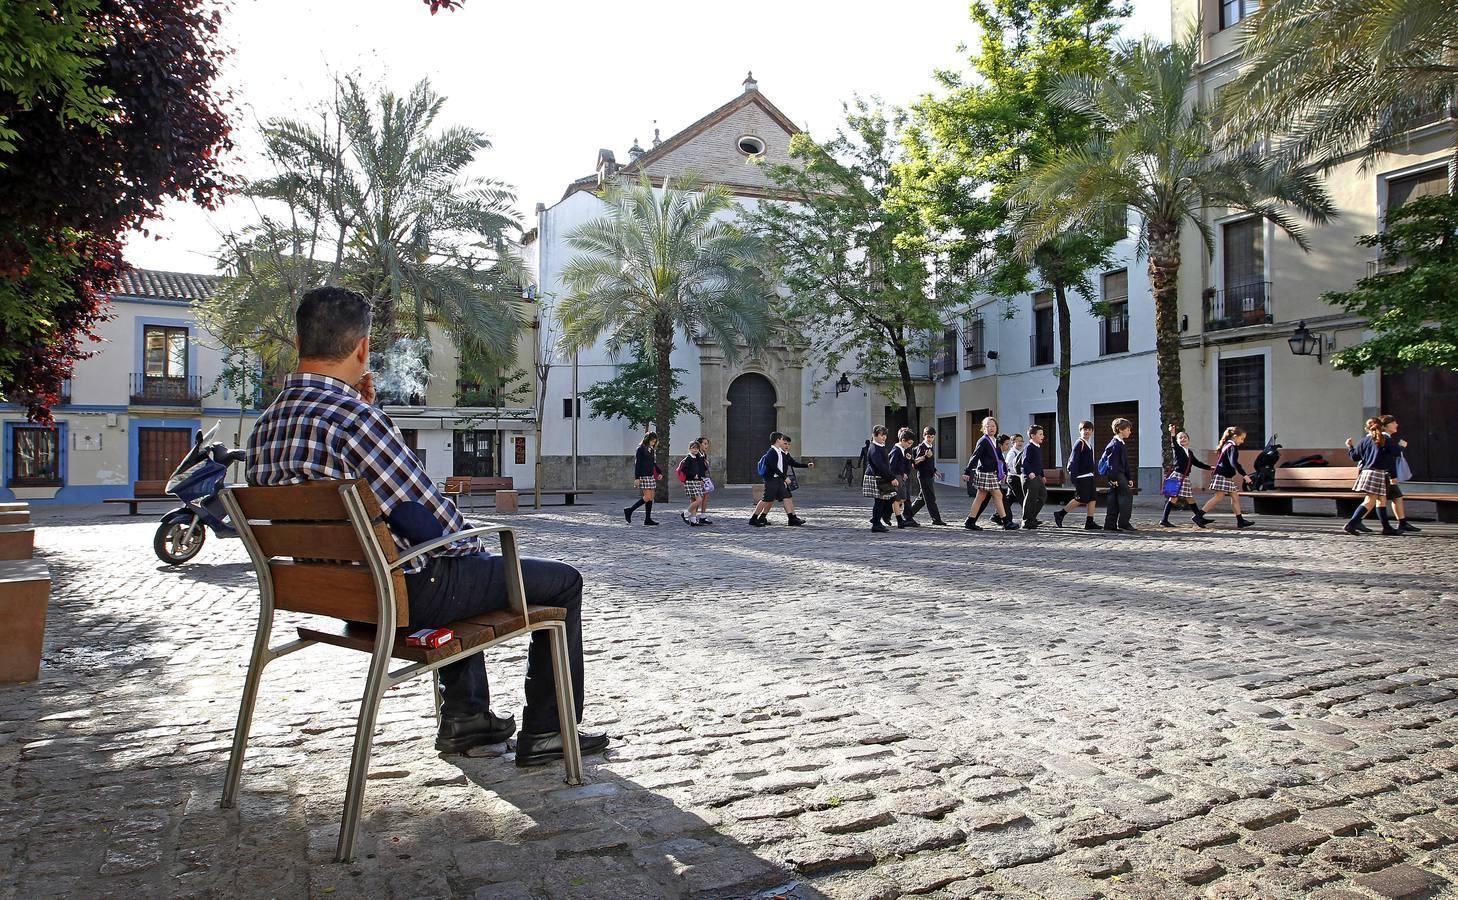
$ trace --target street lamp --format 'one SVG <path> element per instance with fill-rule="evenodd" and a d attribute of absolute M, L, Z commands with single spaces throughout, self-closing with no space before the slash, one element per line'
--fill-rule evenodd
<path fill-rule="evenodd" d="M 835 387 L 835 392 L 837 396 L 848 392 L 851 384 L 847 374 L 843 372 Z"/>
<path fill-rule="evenodd" d="M 1316 356 L 1319 364 L 1323 361 L 1322 339 L 1320 335 L 1314 334 L 1307 328 L 1306 323 L 1302 320 L 1295 331 L 1288 340 L 1288 344 L 1293 354 L 1299 356 Z"/>

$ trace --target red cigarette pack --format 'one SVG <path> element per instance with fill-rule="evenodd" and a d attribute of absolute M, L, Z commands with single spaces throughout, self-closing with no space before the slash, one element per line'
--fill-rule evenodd
<path fill-rule="evenodd" d="M 429 649 L 436 649 L 454 640 L 454 632 L 448 628 L 431 628 L 417 630 L 406 637 L 406 646 L 419 647 Z"/>

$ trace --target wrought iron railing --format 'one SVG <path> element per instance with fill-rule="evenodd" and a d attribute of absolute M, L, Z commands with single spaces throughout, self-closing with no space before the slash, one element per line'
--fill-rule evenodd
<path fill-rule="evenodd" d="M 130 402 L 134 405 L 199 405 L 201 401 L 201 376 L 154 376 L 141 373 L 131 373 Z"/>
<path fill-rule="evenodd" d="M 1204 331 L 1216 331 L 1270 323 L 1274 321 L 1270 281 L 1257 281 L 1234 286 L 1228 286 L 1223 290 L 1207 289 L 1204 298 Z"/>

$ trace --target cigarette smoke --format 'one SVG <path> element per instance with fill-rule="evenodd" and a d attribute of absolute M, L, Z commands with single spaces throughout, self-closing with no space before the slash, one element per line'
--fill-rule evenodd
<path fill-rule="evenodd" d="M 404 405 L 409 404 L 412 397 L 423 399 L 430 376 L 427 365 L 431 347 L 427 337 L 415 338 L 400 338 L 388 349 L 372 353 L 372 367 L 374 371 L 374 385 L 381 404 Z"/>

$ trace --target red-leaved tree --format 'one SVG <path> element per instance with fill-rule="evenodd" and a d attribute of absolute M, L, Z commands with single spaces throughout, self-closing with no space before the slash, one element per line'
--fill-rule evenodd
<path fill-rule="evenodd" d="M 214 207 L 228 185 L 219 158 L 230 146 L 226 102 L 214 87 L 225 52 L 218 39 L 220 15 L 213 0 L 100 0 L 86 16 L 87 26 L 106 35 L 87 80 L 108 92 L 105 120 L 77 122 L 59 116 L 55 98 L 18 98 L 0 93 L 0 109 L 18 136 L 0 171 L 0 391 L 7 400 L 26 405 L 32 417 L 45 421 L 75 360 L 87 356 L 95 325 L 107 315 L 107 297 L 125 267 L 119 248 L 123 235 L 157 217 L 162 201 L 183 198 L 206 207 Z"/>

